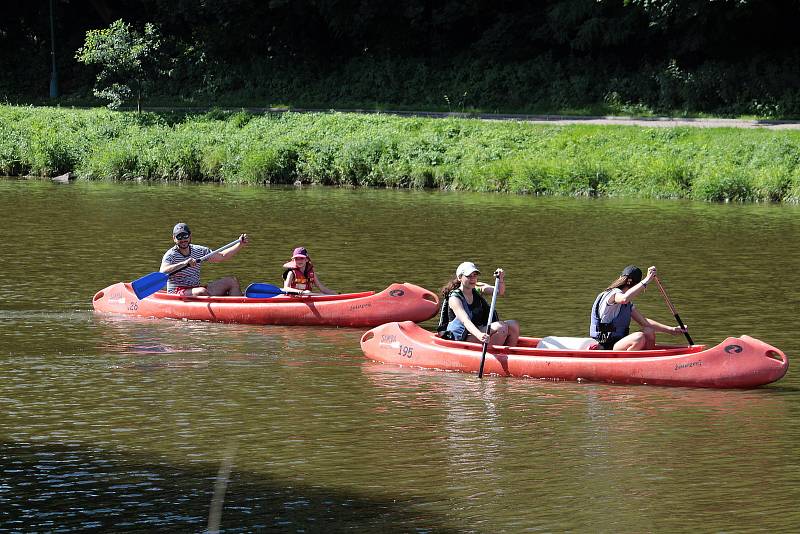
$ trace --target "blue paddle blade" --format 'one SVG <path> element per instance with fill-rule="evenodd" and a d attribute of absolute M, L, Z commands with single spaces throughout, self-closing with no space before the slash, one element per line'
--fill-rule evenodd
<path fill-rule="evenodd" d="M 131 283 L 134 292 L 139 299 L 143 299 L 158 291 L 166 284 L 169 277 L 167 274 L 159 272 L 153 272 L 136 280 Z"/>
<path fill-rule="evenodd" d="M 284 291 L 279 287 L 270 284 L 262 283 L 251 283 L 246 289 L 245 296 L 249 298 L 270 298 L 279 295 L 284 294 Z"/>

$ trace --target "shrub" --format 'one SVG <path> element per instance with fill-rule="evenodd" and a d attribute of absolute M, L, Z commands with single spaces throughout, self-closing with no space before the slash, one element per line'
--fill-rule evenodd
<path fill-rule="evenodd" d="M 290 146 L 282 144 L 276 145 L 264 145 L 252 147 L 242 155 L 242 160 L 239 172 L 239 176 L 241 180 L 252 183 L 281 183 L 285 184 L 295 182 L 298 156 L 296 151 Z"/>
<path fill-rule="evenodd" d="M 697 199 L 711 201 L 743 201 L 755 199 L 752 185 L 742 168 L 728 163 L 717 166 L 707 167 L 699 173 L 693 184 L 692 196 Z"/>

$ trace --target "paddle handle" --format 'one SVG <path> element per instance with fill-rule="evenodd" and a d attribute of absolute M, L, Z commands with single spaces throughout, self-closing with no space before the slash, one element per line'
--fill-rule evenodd
<path fill-rule="evenodd" d="M 197 260 L 199 262 L 204 261 L 208 259 L 214 255 L 227 249 L 232 247 L 241 242 L 241 238 L 237 238 L 237 239 L 217 249 Z"/>
<path fill-rule="evenodd" d="M 487 322 L 486 333 L 490 335 L 490 328 L 492 323 L 498 292 L 499 278 L 497 275 L 497 271 L 495 271 L 495 283 L 493 289 L 493 293 Z M 479 369 L 478 378 L 482 378 L 484 367 L 486 354 L 490 338 L 483 342 L 483 344 L 480 364 Z"/>
<path fill-rule="evenodd" d="M 655 276 L 654 278 L 665 301 L 668 307 L 672 313 L 676 320 L 678 324 L 683 330 L 683 332 L 690 346 L 694 344 L 692 339 L 687 330 L 685 325 L 677 312 L 665 290 L 658 276 Z"/>

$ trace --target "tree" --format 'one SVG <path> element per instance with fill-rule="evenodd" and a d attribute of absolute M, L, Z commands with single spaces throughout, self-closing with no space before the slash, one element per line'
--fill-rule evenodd
<path fill-rule="evenodd" d="M 97 75 L 93 93 L 99 98 L 109 100 L 108 108 L 116 109 L 135 94 L 137 106 L 137 111 L 141 111 L 141 101 L 160 74 L 158 52 L 161 45 L 161 38 L 155 26 L 150 23 L 144 24 L 144 33 L 139 33 L 121 19 L 112 23 L 108 28 L 87 31 L 84 45 L 76 53 L 76 59 L 87 65 L 99 65 L 101 69 Z"/>

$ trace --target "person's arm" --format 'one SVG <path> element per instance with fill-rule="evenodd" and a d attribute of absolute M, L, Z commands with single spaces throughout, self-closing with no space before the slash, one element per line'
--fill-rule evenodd
<path fill-rule="evenodd" d="M 648 267 L 648 274 L 638 283 L 632 286 L 626 292 L 614 292 L 608 302 L 610 303 L 622 304 L 626 304 L 644 291 L 652 279 L 657 274 L 657 270 L 655 266 Z"/>
<path fill-rule="evenodd" d="M 291 287 L 294 282 L 295 278 L 294 271 L 288 271 L 287 275 L 285 280 L 283 289 L 285 294 L 304 295 L 308 295 L 313 293 L 309 289 L 303 290 Z"/>
<path fill-rule="evenodd" d="M 332 295 L 336 294 L 338 293 L 326 287 L 315 273 L 314 278 L 314 282 L 315 284 L 323 294 Z"/>
<path fill-rule="evenodd" d="M 673 335 L 678 335 L 683 334 L 684 330 L 679 327 L 681 326 L 669 326 L 653 320 L 646 317 L 635 308 L 632 311 L 631 316 L 640 326 L 645 327 L 649 326 L 655 330 Z"/>
<path fill-rule="evenodd" d="M 483 332 L 472 322 L 464 308 L 461 300 L 457 297 L 454 296 L 449 298 L 448 303 L 455 315 L 465 326 L 468 332 L 478 339 L 481 342 L 488 341 L 489 335 Z"/>
<path fill-rule="evenodd" d="M 249 239 L 247 234 L 240 234 L 239 243 L 223 251 L 216 253 L 207 260 L 205 261 L 214 262 L 220 262 L 225 261 L 229 259 L 238 253 L 238 251 L 249 243 Z"/>
<path fill-rule="evenodd" d="M 188 258 L 188 259 L 178 263 L 172 264 L 166 263 L 162 263 L 160 268 L 160 272 L 168 275 L 186 267 L 192 266 L 196 264 L 196 260 L 193 258 Z"/>
<path fill-rule="evenodd" d="M 503 268 L 498 268 L 494 273 L 497 277 L 497 284 L 498 296 L 503 296 L 505 292 L 504 273 Z M 478 289 L 480 292 L 491 296 L 493 293 L 494 287 L 495 286 L 480 282 L 478 284 Z"/>
<path fill-rule="evenodd" d="M 312 293 L 308 290 L 302 290 L 295 288 L 291 287 L 294 282 L 295 278 L 294 271 L 288 271 L 287 275 L 285 280 L 283 289 L 285 294 L 298 294 L 296 295 L 305 294 L 309 294 Z"/>

